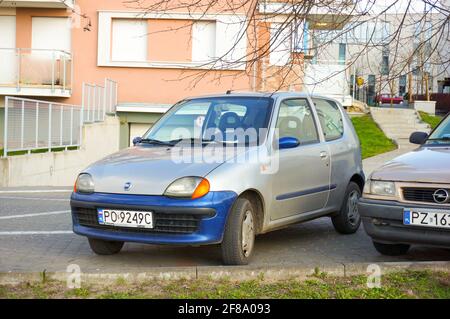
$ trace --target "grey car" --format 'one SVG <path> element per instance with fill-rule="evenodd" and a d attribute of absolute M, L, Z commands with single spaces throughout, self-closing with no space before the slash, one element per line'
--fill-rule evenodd
<path fill-rule="evenodd" d="M 360 201 L 359 208 L 366 232 L 372 237 L 375 248 L 382 254 L 389 255 L 397 255 L 406 254 L 412 244 L 417 244 L 450 247 L 450 118 L 448 115 L 430 135 L 423 132 L 416 132 L 411 135 L 410 142 L 421 145 L 418 149 L 394 159 L 373 172 L 365 186 L 363 197 Z"/>
<path fill-rule="evenodd" d="M 100 254 L 113 254 L 120 251 L 124 242 L 187 245 L 220 244 L 224 264 L 247 264 L 252 255 L 256 235 L 328 215 L 339 233 L 348 234 L 356 232 L 361 222 L 357 206 L 364 184 L 360 146 L 352 124 L 339 102 L 325 97 L 294 93 L 231 93 L 225 94 L 186 99 L 176 104 L 144 135 L 134 139 L 134 146 L 111 155 L 87 168 L 78 176 L 71 199 L 74 232 L 87 237 L 93 252 Z"/>

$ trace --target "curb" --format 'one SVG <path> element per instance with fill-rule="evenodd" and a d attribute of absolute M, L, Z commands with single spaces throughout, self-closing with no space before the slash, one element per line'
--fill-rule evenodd
<path fill-rule="evenodd" d="M 374 270 L 374 265 L 379 266 L 382 274 L 408 270 L 415 271 L 419 270 L 442 271 L 450 271 L 450 261 L 434 261 L 432 262 L 391 262 L 369 263 L 343 263 L 329 264 L 315 267 L 307 266 L 301 266 L 293 264 L 282 266 L 259 266 L 255 267 L 241 266 L 208 266 L 164 268 L 164 270 L 154 268 L 144 272 L 112 273 L 81 273 L 80 278 L 83 283 L 107 285 L 105 284 L 117 283 L 118 280 L 124 280 L 130 283 L 136 283 L 148 280 L 157 280 L 161 281 L 186 279 L 187 280 L 206 279 L 212 280 L 227 279 L 235 281 L 262 279 L 270 281 L 287 280 L 292 278 L 303 280 L 315 275 L 323 273 L 329 275 L 339 277 L 358 275 L 370 275 Z M 62 272 L 27 272 L 23 273 L 9 272 L 0 272 L 0 285 L 15 285 L 27 282 L 41 282 L 45 280 L 68 281 L 74 273 Z"/>

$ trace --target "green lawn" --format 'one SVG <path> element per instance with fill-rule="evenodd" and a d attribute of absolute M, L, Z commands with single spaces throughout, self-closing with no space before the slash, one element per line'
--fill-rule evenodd
<path fill-rule="evenodd" d="M 319 271 L 305 280 L 294 279 L 279 281 L 270 281 L 261 276 L 257 280 L 239 281 L 228 279 L 219 280 L 205 279 L 190 280 L 142 281 L 138 283 L 127 282 L 124 278 L 119 278 L 116 283 L 84 285 L 77 289 L 68 289 L 65 282 L 58 281 L 48 281 L 41 283 L 25 283 L 18 285 L 0 285 L 0 298 L 105 298 L 109 299 L 124 298 L 174 298 L 178 299 L 193 298 L 203 299 L 212 298 L 321 298 L 334 299 L 371 298 L 435 298 L 450 299 L 450 272 L 412 271 L 406 271 L 387 274 L 381 277 L 381 288 L 367 288 L 367 276 L 333 277 Z"/>
<path fill-rule="evenodd" d="M 13 152 L 8 152 L 8 155 L 11 156 L 24 155 L 28 153 L 28 151 L 11 151 Z M 41 149 L 35 149 L 30 151 L 31 154 L 45 153 L 48 152 L 48 148 L 43 148 Z M 66 148 L 62 147 L 51 148 L 51 152 L 60 152 L 66 150 L 64 149 Z M 72 147 L 68 147 L 67 150 L 76 150 L 79 148 L 75 146 L 70 146 Z M 3 156 L 3 151 L 4 151 L 1 147 L 0 149 L 0 156 Z"/>
<path fill-rule="evenodd" d="M 362 153 L 363 159 L 377 155 L 383 153 L 394 150 L 398 147 L 391 139 L 387 138 L 383 132 L 373 120 L 370 115 L 365 115 L 358 117 L 354 117 L 351 119 L 361 143 Z"/>
<path fill-rule="evenodd" d="M 432 130 L 433 129 L 439 124 L 442 119 L 443 118 L 439 116 L 435 116 L 425 112 L 419 111 L 420 116 L 423 121 L 431 126 Z"/>

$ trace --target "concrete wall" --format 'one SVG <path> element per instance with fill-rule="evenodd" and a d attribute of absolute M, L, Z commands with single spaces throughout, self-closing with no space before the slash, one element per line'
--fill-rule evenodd
<path fill-rule="evenodd" d="M 92 163 L 110 154 L 119 150 L 119 133 L 120 123 L 118 117 L 112 116 L 108 116 L 104 122 L 84 125 L 83 129 L 82 146 L 79 150 L 22 155 L 18 156 L 12 156 L 5 158 L 0 158 L 0 187 L 37 186 L 72 186 L 78 173 Z"/>

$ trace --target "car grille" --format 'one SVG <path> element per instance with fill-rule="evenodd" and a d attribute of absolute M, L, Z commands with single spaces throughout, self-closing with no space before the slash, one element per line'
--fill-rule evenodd
<path fill-rule="evenodd" d="M 404 200 L 408 201 L 419 202 L 432 203 L 437 204 L 435 200 L 434 199 L 433 195 L 438 188 L 421 188 L 409 187 L 405 187 L 403 188 L 402 188 Z"/>
<path fill-rule="evenodd" d="M 154 224 L 154 228 L 151 229 L 147 228 L 137 228 L 117 227 L 99 224 L 97 218 L 97 210 L 90 208 L 74 208 L 74 215 L 80 225 L 89 227 L 105 229 L 117 231 L 133 232 L 156 233 L 188 234 L 196 232 L 199 226 L 200 217 L 198 216 L 187 214 L 168 214 L 160 212 L 153 212 Z"/>

